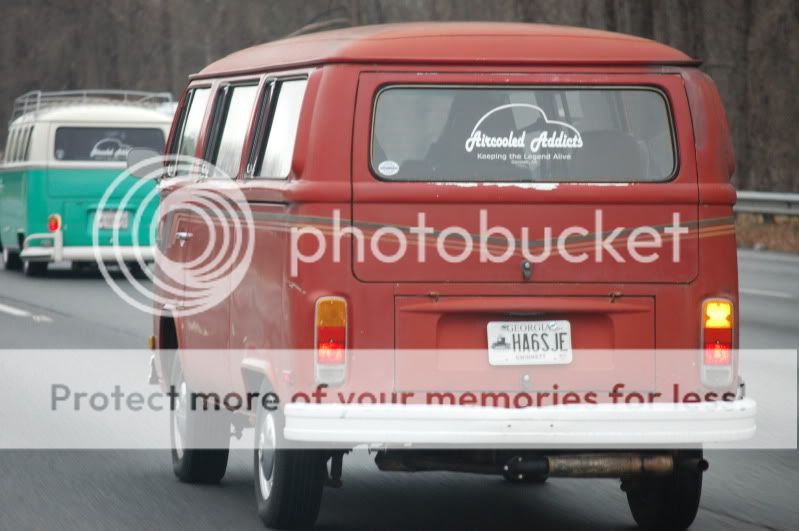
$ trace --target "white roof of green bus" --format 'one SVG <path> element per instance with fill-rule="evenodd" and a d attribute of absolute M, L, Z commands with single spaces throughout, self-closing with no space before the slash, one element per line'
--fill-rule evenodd
<path fill-rule="evenodd" d="M 79 104 L 45 108 L 39 111 L 27 113 L 14 120 L 11 125 L 17 125 L 44 122 L 66 122 L 73 123 L 77 122 L 90 123 L 127 123 L 171 124 L 172 117 L 155 109 L 131 105 L 93 103 L 91 104 Z"/>

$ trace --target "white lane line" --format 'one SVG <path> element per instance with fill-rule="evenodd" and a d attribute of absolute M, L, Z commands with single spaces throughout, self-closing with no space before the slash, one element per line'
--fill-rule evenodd
<path fill-rule="evenodd" d="M 0 312 L 19 317 L 31 317 L 32 315 L 30 312 L 17 308 L 0 303 Z"/>
<path fill-rule="evenodd" d="M 3 313 L 17 317 L 26 318 L 31 318 L 34 322 L 41 323 L 51 323 L 54 321 L 49 316 L 41 314 L 34 314 L 28 311 L 4 304 L 0 303 L 0 313 Z"/>
<path fill-rule="evenodd" d="M 742 294 L 747 295 L 762 296 L 782 299 L 787 300 L 792 300 L 797 298 L 796 296 L 790 293 L 778 292 L 774 291 L 754 289 L 748 288 L 740 288 L 739 291 Z"/>

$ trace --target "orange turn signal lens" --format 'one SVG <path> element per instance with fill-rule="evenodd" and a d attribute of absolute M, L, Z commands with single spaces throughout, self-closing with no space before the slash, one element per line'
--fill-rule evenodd
<path fill-rule="evenodd" d="M 321 297 L 316 302 L 316 327 L 346 327 L 347 319 L 347 311 L 346 302 L 342 297 Z"/>
<path fill-rule="evenodd" d="M 733 325 L 733 310 L 732 303 L 726 300 L 709 300 L 704 302 L 704 329 L 731 329 Z"/>

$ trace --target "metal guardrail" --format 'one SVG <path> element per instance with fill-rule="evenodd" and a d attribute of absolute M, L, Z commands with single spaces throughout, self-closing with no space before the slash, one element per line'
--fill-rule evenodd
<path fill-rule="evenodd" d="M 155 92 L 124 90 L 113 90 L 92 89 L 88 90 L 53 91 L 48 92 L 37 90 L 26 93 L 15 99 L 11 113 L 10 122 L 22 115 L 48 107 L 86 103 L 122 103 L 134 105 L 159 106 L 173 101 L 172 95 L 168 92 Z"/>
<path fill-rule="evenodd" d="M 789 193 L 780 193 L 745 191 L 737 191 L 737 203 L 734 208 L 735 212 L 755 213 L 777 215 L 795 215 L 799 216 L 799 194 Z"/>

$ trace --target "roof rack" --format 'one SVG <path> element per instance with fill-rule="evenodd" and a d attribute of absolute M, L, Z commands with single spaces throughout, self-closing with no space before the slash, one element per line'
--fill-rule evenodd
<path fill-rule="evenodd" d="M 172 93 L 166 92 L 156 92 L 121 90 L 90 89 L 86 90 L 52 91 L 47 92 L 39 90 L 27 92 L 15 99 L 10 119 L 12 121 L 25 114 L 41 110 L 50 107 L 87 103 L 116 103 L 156 107 L 173 101 Z"/>

